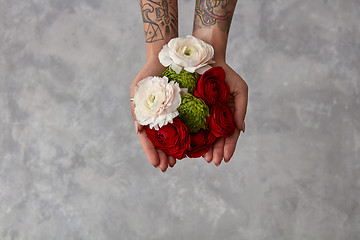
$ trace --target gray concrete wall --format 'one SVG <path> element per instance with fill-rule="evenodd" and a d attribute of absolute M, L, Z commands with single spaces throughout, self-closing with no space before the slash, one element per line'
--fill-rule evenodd
<path fill-rule="evenodd" d="M 185 159 L 164 174 L 151 166 L 145 158 L 135 133 L 128 103 L 130 82 L 145 61 L 142 21 L 137 1 L 103 0 L 0 0 L 0 240 L 36 240 L 65 239 L 70 240 L 167 239 L 306 240 L 360 240 L 360 234 L 360 7 L 360 0 L 239 0 L 232 26 L 228 48 L 228 63 L 240 73 L 249 85 L 249 100 L 246 131 L 240 138 L 235 156 L 230 163 L 216 167 L 200 159 Z M 183 37 L 191 32 L 194 1 L 179 0 L 180 31 Z"/>

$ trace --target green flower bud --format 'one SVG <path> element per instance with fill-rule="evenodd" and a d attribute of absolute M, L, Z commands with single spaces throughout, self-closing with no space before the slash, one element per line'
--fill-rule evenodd
<path fill-rule="evenodd" d="M 187 72 L 186 70 L 182 69 L 180 73 L 178 74 L 172 69 L 169 67 L 161 74 L 164 76 L 168 77 L 169 81 L 175 81 L 179 83 L 180 88 L 187 88 L 189 93 L 193 93 L 196 87 L 197 82 L 199 78 L 200 77 L 198 73 L 194 72 L 194 73 Z"/>
<path fill-rule="evenodd" d="M 202 99 L 197 98 L 191 94 L 187 93 L 186 95 L 182 97 L 182 101 L 181 104 L 177 110 L 178 110 L 180 119 L 188 128 L 191 133 L 195 133 L 198 132 L 201 128 L 203 129 L 207 129 L 206 125 L 207 119 L 210 115 L 208 106 L 205 103 Z"/>

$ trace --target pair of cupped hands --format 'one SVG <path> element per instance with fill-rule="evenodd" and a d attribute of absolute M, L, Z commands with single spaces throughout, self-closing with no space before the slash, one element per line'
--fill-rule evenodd
<path fill-rule="evenodd" d="M 204 159 L 209 163 L 213 162 L 218 167 L 221 163 L 223 159 L 225 163 L 229 162 L 235 151 L 236 145 L 241 131 L 245 133 L 245 118 L 247 106 L 248 92 L 248 87 L 246 83 L 231 67 L 226 64 L 225 60 L 219 59 L 215 59 L 215 64 L 212 64 L 212 67 L 220 66 L 225 70 L 226 76 L 226 82 L 228 83 L 230 90 L 230 94 L 228 104 L 233 113 L 236 126 L 235 132 L 229 138 L 218 138 L 203 156 Z M 152 165 L 164 172 L 166 171 L 168 167 L 174 167 L 177 161 L 174 157 L 166 155 L 164 152 L 156 148 L 149 139 L 146 134 L 144 127 L 137 122 L 134 112 L 134 104 L 131 100 L 130 104 L 135 123 L 135 129 L 138 135 L 139 139 L 147 158 Z M 166 68 L 160 63 L 157 55 L 155 56 L 150 56 L 143 67 L 134 79 L 130 87 L 130 96 L 134 96 L 134 89 L 138 82 L 147 77 L 152 76 L 161 76 L 163 72 Z"/>

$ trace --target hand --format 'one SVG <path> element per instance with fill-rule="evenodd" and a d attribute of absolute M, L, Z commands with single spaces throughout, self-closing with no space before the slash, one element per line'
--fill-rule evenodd
<path fill-rule="evenodd" d="M 173 157 L 167 155 L 162 151 L 156 148 L 148 138 L 145 131 L 144 127 L 139 124 L 136 120 L 136 117 L 134 113 L 134 104 L 132 100 L 130 103 L 131 111 L 135 121 L 135 128 L 144 151 L 146 156 L 149 161 L 154 167 L 159 167 L 164 173 L 168 167 L 168 166 L 173 167 L 176 163 L 176 159 Z M 156 57 L 154 60 L 148 60 L 144 66 L 137 75 L 134 79 L 130 87 L 130 93 L 131 99 L 134 95 L 134 90 L 137 83 L 143 79 L 150 76 L 161 76 L 165 69 L 160 63 Z"/>
<path fill-rule="evenodd" d="M 225 138 L 218 138 L 216 141 L 203 156 L 205 160 L 209 163 L 212 161 L 217 166 L 219 166 L 223 158 L 225 162 L 229 162 L 235 150 L 237 141 L 239 137 L 241 131 L 245 132 L 245 118 L 247 106 L 248 92 L 248 87 L 245 81 L 230 67 L 223 61 L 216 61 L 213 67 L 217 66 L 221 66 L 225 70 L 226 76 L 226 81 L 228 84 L 230 89 L 230 93 L 229 100 L 228 104 L 233 113 L 236 126 L 235 131 L 231 137 Z"/>

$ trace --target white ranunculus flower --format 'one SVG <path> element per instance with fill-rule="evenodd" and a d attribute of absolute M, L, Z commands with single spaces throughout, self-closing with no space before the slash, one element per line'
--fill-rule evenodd
<path fill-rule="evenodd" d="M 163 47 L 159 54 L 159 59 L 161 64 L 166 67 L 170 66 L 176 73 L 180 73 L 181 69 L 183 68 L 187 71 L 192 73 L 196 71 L 197 73 L 202 74 L 206 71 L 211 68 L 209 65 L 215 62 L 212 59 L 214 55 L 214 50 L 212 46 L 208 44 L 203 41 L 192 36 L 188 36 L 185 38 L 175 38 L 170 40 L 168 44 Z"/>
<path fill-rule="evenodd" d="M 174 118 L 179 114 L 177 110 L 181 103 L 181 99 L 180 90 L 179 84 L 173 81 L 169 82 L 167 77 L 148 77 L 138 82 L 138 83 L 135 89 L 134 98 L 133 98 L 135 106 L 134 110 L 138 123 L 142 125 L 149 125 L 150 128 L 154 128 L 157 130 L 168 123 L 172 123 Z"/>

